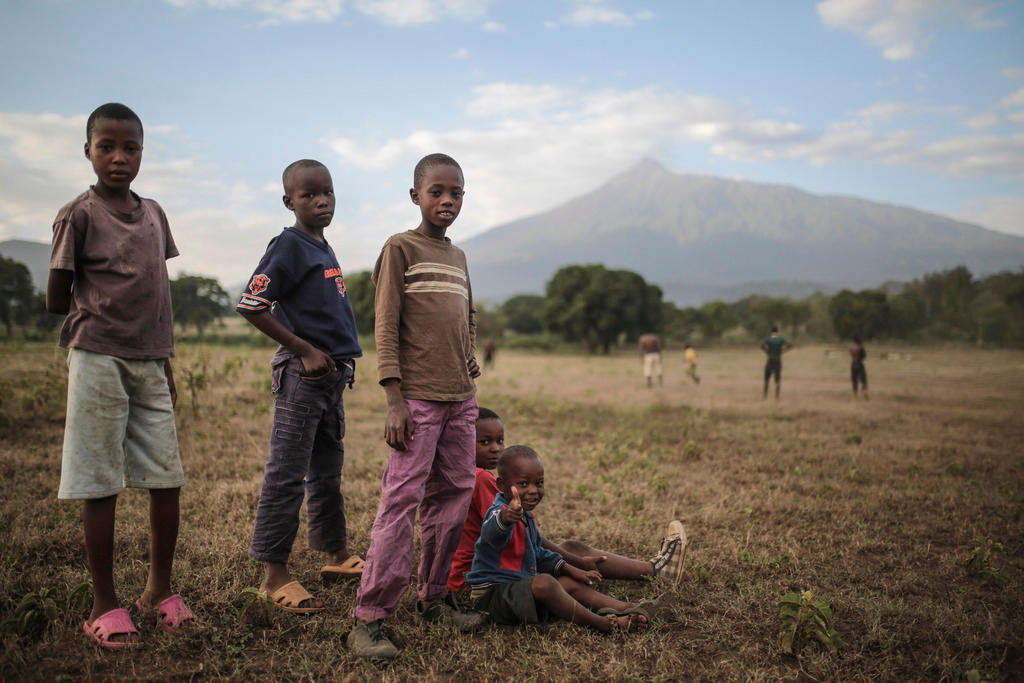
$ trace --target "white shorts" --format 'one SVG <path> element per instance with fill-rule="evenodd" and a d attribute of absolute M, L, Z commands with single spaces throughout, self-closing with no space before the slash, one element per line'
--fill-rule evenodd
<path fill-rule="evenodd" d="M 662 376 L 661 355 L 658 351 L 644 354 L 643 361 L 644 377 Z"/>
<path fill-rule="evenodd" d="M 69 375 L 67 413 L 58 497 L 62 499 L 96 499 L 118 494 L 127 487 L 156 489 L 182 487 L 184 480 L 178 447 L 172 403 L 162 360 L 129 360 L 72 348 L 68 356 Z"/>

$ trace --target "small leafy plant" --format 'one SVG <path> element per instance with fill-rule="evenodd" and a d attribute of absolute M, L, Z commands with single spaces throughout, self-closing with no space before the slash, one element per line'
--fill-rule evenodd
<path fill-rule="evenodd" d="M 975 546 L 967 560 L 966 567 L 970 573 L 989 579 L 997 581 L 1003 579 L 998 569 L 992 565 L 993 556 L 1002 552 L 1003 548 L 1002 544 L 989 538 L 974 539 Z"/>
<path fill-rule="evenodd" d="M 276 608 L 275 604 L 268 594 L 264 593 L 253 587 L 248 587 L 240 593 L 242 599 L 241 612 L 243 619 L 254 625 L 268 626 L 272 623 Z"/>
<path fill-rule="evenodd" d="M 92 601 L 92 581 L 90 579 L 79 584 L 70 590 L 67 600 L 67 613 L 76 617 L 90 608 Z"/>
<path fill-rule="evenodd" d="M 799 644 L 809 639 L 816 640 L 832 654 L 837 654 L 840 639 L 833 625 L 832 612 L 828 604 L 819 599 L 815 599 L 813 592 L 809 590 L 800 593 L 792 592 L 783 596 L 779 603 L 780 617 L 783 625 L 780 635 L 780 644 L 783 651 L 789 655 L 799 650 Z"/>
<path fill-rule="evenodd" d="M 12 615 L 2 621 L 2 631 L 13 633 L 23 637 L 38 637 L 57 619 L 58 613 L 56 603 L 50 595 L 48 589 L 43 588 L 36 592 L 30 592 L 24 596 Z"/>

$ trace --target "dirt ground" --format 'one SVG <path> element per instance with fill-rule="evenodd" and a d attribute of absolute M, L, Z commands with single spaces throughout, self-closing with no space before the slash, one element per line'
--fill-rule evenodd
<path fill-rule="evenodd" d="M 57 501 L 66 375 L 62 352 L 49 346 L 0 347 L 0 618 L 3 622 L 0 674 L 6 680 L 155 679 L 352 680 L 1024 680 L 1024 519 L 1024 351 L 868 347 L 869 401 L 852 397 L 847 359 L 841 347 L 799 346 L 784 357 L 781 399 L 761 399 L 763 356 L 756 348 L 699 349 L 699 386 L 687 378 L 681 351 L 666 353 L 664 385 L 646 388 L 638 355 L 587 356 L 498 351 L 496 365 L 478 382 L 479 402 L 503 416 L 508 444 L 531 444 L 544 458 L 548 494 L 536 512 L 543 534 L 558 540 L 571 538 L 644 560 L 653 554 L 669 519 L 680 518 L 692 540 L 683 583 L 607 581 L 601 588 L 622 599 L 648 599 L 668 590 L 675 600 L 665 617 L 642 635 L 608 637 L 562 622 L 524 628 L 494 627 L 469 637 L 417 622 L 411 589 L 390 621 L 406 641 L 401 657 L 386 666 L 362 662 L 345 649 L 356 586 L 320 584 L 316 574 L 323 556 L 307 548 L 302 525 L 293 555 L 292 571 L 329 609 L 311 618 L 278 613 L 259 620 L 245 606 L 262 570 L 246 556 L 266 453 L 271 413 L 267 349 L 180 347 L 176 361 L 179 437 L 186 476 L 174 583 L 201 620 L 196 632 L 174 639 L 149 623 L 139 623 L 146 648 L 133 653 L 98 651 L 80 631 L 90 603 L 77 588 L 88 579 L 78 503 Z M 347 427 L 344 481 L 351 549 L 365 554 L 387 451 L 382 439 L 384 406 L 371 354 L 359 364 L 357 388 L 346 396 Z M 148 551 L 147 495 L 130 489 L 118 501 L 116 578 L 121 601 L 130 606 L 144 586 Z M 793 656 L 782 651 L 779 599 L 805 590 L 831 607 L 838 638 L 835 654 L 808 637 L 798 638 Z M 29 593 L 53 601 L 55 616 L 42 616 L 38 631 L 19 625 L 18 603 Z"/>

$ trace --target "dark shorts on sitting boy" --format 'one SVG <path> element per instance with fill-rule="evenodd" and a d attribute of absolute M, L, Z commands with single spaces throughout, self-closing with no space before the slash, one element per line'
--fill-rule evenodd
<path fill-rule="evenodd" d="M 539 624 L 549 620 L 550 614 L 546 607 L 535 600 L 532 590 L 533 576 L 515 582 L 496 584 L 472 589 L 471 596 L 474 609 L 487 614 L 491 623 L 501 625 Z"/>

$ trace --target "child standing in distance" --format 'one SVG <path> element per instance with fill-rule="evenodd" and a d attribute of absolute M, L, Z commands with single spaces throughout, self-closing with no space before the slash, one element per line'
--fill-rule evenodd
<path fill-rule="evenodd" d="M 684 348 L 685 357 L 688 363 L 688 367 L 687 374 L 691 377 L 695 384 L 700 384 L 700 379 L 697 373 L 697 355 L 695 350 L 689 343 L 685 343 Z"/>
<path fill-rule="evenodd" d="M 417 576 L 418 611 L 424 622 L 451 621 L 464 630 L 479 622 L 479 615 L 463 615 L 455 610 L 446 586 L 452 555 L 457 545 L 473 486 L 474 440 L 477 411 L 474 378 L 481 374 L 475 359 L 475 314 L 465 256 L 444 234 L 460 213 L 464 192 L 464 177 L 457 162 L 445 154 L 430 154 L 417 163 L 410 198 L 421 210 L 419 227 L 391 237 L 384 246 L 371 277 L 376 284 L 375 325 L 379 380 L 385 391 L 388 408 L 383 437 L 391 449 L 382 480 L 382 492 L 354 610 L 355 624 L 347 639 L 350 649 L 364 658 L 394 658 L 398 652 L 382 622 L 393 613 L 408 583 L 413 557 L 414 522 L 418 508 L 423 541 Z"/>
<path fill-rule="evenodd" d="M 135 604 L 142 615 L 158 619 L 165 630 L 179 635 L 182 623 L 195 618 L 178 594 L 171 594 L 170 579 L 179 525 L 179 491 L 184 482 L 173 413 L 176 394 L 169 357 L 173 356 L 173 322 L 166 260 L 178 255 L 164 211 L 154 200 L 141 198 L 130 188 L 142 165 L 143 129 L 139 117 L 123 104 L 109 103 L 98 108 L 88 117 L 85 153 L 97 176 L 95 185 L 62 208 L 55 219 L 46 306 L 51 313 L 66 313 L 58 343 L 68 350 L 68 401 L 58 498 L 84 500 L 83 521 L 88 562 L 93 584 L 93 607 L 82 629 L 101 647 L 112 649 L 139 647 L 140 637 L 127 610 L 118 606 L 113 577 L 114 526 L 117 495 L 127 487 L 150 490 L 150 564 L 146 588 Z"/>
<path fill-rule="evenodd" d="M 767 357 L 764 373 L 763 400 L 767 397 L 770 379 L 774 374 L 775 384 L 775 399 L 779 399 L 780 391 L 782 363 L 781 358 L 784 352 L 792 348 L 792 344 L 779 334 L 777 325 L 772 324 L 771 334 L 761 342 L 760 347 L 765 353 Z"/>
<path fill-rule="evenodd" d="M 493 623 L 511 625 L 544 622 L 549 614 L 605 632 L 616 630 L 628 632 L 645 630 L 658 611 L 662 599 L 633 603 L 616 600 L 589 587 L 603 578 L 598 569 L 584 570 L 566 562 L 558 553 L 545 549 L 531 513 L 544 496 L 544 469 L 538 454 L 527 446 L 512 446 L 502 452 L 497 463 L 499 492 L 485 515 L 470 572 L 467 576 L 475 609 L 488 613 Z"/>
<path fill-rule="evenodd" d="M 497 413 L 480 406 L 476 427 L 476 480 L 459 545 L 454 555 L 447 585 L 450 592 L 459 593 L 466 587 L 465 574 L 470 571 L 484 516 L 493 503 L 499 489 L 492 471 L 496 466 L 499 455 L 504 449 L 505 434 L 503 424 Z M 599 570 L 605 579 L 639 580 L 648 577 L 657 577 L 676 583 L 682 578 L 687 540 L 682 524 L 674 519 L 669 525 L 669 534 L 663 540 L 658 555 L 648 561 L 637 560 L 594 548 L 578 540 L 567 540 L 558 545 L 542 537 L 542 548 L 559 554 L 571 565 L 586 570 Z"/>
<path fill-rule="evenodd" d="M 287 563 L 299 524 L 299 513 L 305 491 L 307 501 L 309 546 L 328 554 L 328 564 L 320 570 L 321 579 L 352 578 L 361 575 L 363 561 L 348 552 L 345 510 L 341 486 L 345 424 L 343 393 L 346 384 L 352 387 L 356 358 L 362 356 L 353 313 L 338 261 L 323 232 L 331 222 L 336 202 L 329 170 L 318 161 L 303 159 L 290 164 L 283 173 L 284 205 L 295 214 L 295 224 L 271 240 L 236 308 L 252 325 L 281 345 L 271 362 L 275 411 L 269 451 L 249 556 L 265 564 L 261 589 L 284 611 L 307 614 L 325 609 L 288 572 Z"/>
<path fill-rule="evenodd" d="M 661 346 L 660 341 L 657 336 L 651 333 L 646 333 L 641 335 L 638 342 L 643 368 L 644 374 L 648 388 L 652 386 L 652 377 L 657 376 L 659 386 L 663 384 L 661 358 Z"/>
<path fill-rule="evenodd" d="M 863 391 L 864 398 L 868 400 L 868 389 L 867 376 L 864 362 L 866 358 L 866 350 L 858 334 L 852 335 L 852 342 L 848 348 L 849 353 L 851 357 L 851 379 L 854 398 L 857 398 L 858 388 L 858 383 Z"/>

